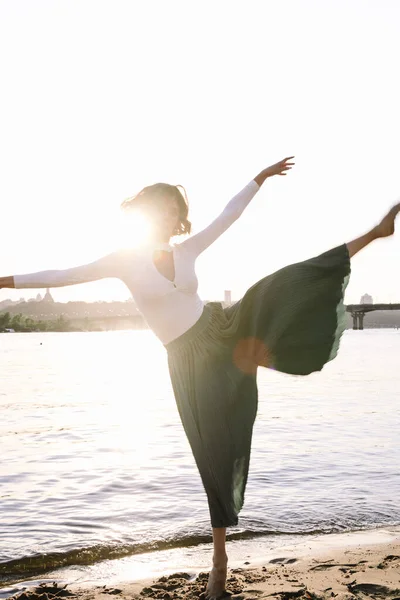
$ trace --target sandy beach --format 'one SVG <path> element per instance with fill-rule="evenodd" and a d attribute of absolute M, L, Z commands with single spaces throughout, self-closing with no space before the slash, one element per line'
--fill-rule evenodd
<path fill-rule="evenodd" d="M 261 598 L 274 598 L 281 600 L 296 598 L 311 600 L 334 598 L 341 600 L 385 599 L 400 600 L 400 538 L 395 538 L 389 542 L 374 544 L 364 544 L 339 547 L 334 547 L 329 551 L 312 548 L 308 554 L 293 556 L 291 552 L 278 554 L 254 565 L 245 560 L 242 566 L 229 569 L 228 574 L 227 590 L 234 600 L 253 600 Z M 68 585 L 43 583 L 38 587 L 27 589 L 12 597 L 21 600 L 52 600 L 57 597 L 68 597 L 83 600 L 109 600 L 110 596 L 116 596 L 124 600 L 151 598 L 167 600 L 193 599 L 202 597 L 207 581 L 208 573 L 204 571 L 194 574 L 185 571 L 174 573 L 157 578 L 132 582 L 124 582 L 119 585 L 91 585 L 84 587 L 72 584 Z"/>

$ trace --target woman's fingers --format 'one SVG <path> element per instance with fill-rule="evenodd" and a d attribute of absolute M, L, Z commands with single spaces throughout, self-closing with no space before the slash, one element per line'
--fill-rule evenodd
<path fill-rule="evenodd" d="M 278 174 L 282 176 L 284 176 L 287 174 L 286 172 L 291 170 L 294 163 L 288 163 L 284 161 L 282 163 L 278 163 Z"/>
<path fill-rule="evenodd" d="M 293 162 L 287 162 L 293 157 L 289 157 L 289 158 L 284 159 L 276 164 L 276 167 L 280 168 L 278 169 L 290 170 L 295 163 Z"/>

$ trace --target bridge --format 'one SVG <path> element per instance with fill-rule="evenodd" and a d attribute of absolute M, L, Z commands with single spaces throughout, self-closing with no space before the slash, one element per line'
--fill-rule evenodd
<path fill-rule="evenodd" d="M 111 330 L 126 329 L 147 329 L 148 327 L 141 314 L 134 315 L 120 314 L 117 310 L 114 314 L 91 316 L 84 319 L 66 315 L 66 318 L 74 325 L 92 328 L 97 328 Z M 350 313 L 353 319 L 353 330 L 364 330 L 364 317 L 366 313 L 374 311 L 400 310 L 400 304 L 352 304 L 345 307 L 347 312 Z"/>
<path fill-rule="evenodd" d="M 34 319 L 54 320 L 61 315 L 70 322 L 72 326 L 85 330 L 147 329 L 148 327 L 144 319 L 133 305 L 121 302 L 107 303 L 86 303 L 82 302 L 76 303 L 57 303 L 45 304 L 32 301 L 3 308 L 0 312 L 9 311 L 13 315 L 19 313 Z M 361 331 L 364 327 L 364 317 L 366 313 L 374 311 L 400 310 L 400 304 L 351 304 L 344 307 L 353 319 L 353 329 Z"/>
<path fill-rule="evenodd" d="M 392 310 L 400 310 L 400 304 L 354 304 L 346 306 L 346 311 L 350 313 L 353 318 L 353 330 L 364 330 L 364 317 L 367 312 L 377 311 Z"/>

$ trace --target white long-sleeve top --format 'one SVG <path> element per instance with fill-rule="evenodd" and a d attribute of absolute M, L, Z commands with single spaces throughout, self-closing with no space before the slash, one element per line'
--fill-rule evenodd
<path fill-rule="evenodd" d="M 197 292 L 198 282 L 195 271 L 195 262 L 198 256 L 218 238 L 241 214 L 259 189 L 258 185 L 253 179 L 247 186 L 231 199 L 220 215 L 206 228 L 182 242 L 175 244 L 147 244 L 140 248 L 117 251 L 88 264 L 64 270 L 51 270 L 13 276 L 15 288 L 48 288 L 72 285 L 110 277 L 118 278 L 124 282 L 130 291 L 137 307 L 151 328 L 164 345 L 180 336 L 196 323 L 203 311 L 204 305 Z M 155 266 L 153 258 L 154 252 L 161 249 L 173 252 L 175 277 L 172 281 L 163 276 Z"/>

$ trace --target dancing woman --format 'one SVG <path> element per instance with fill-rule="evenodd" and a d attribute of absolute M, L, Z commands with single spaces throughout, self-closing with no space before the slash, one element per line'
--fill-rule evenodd
<path fill-rule="evenodd" d="M 114 252 L 92 263 L 65 270 L 54 270 L 0 278 L 0 288 L 40 288 L 72 285 L 110 277 L 119 278 L 126 284 L 145 319 L 166 348 L 171 379 L 179 413 L 206 491 L 212 524 L 214 548 L 213 562 L 206 593 L 208 600 L 215 600 L 224 594 L 227 570 L 227 557 L 225 547 L 226 528 L 237 524 L 243 501 L 249 466 L 252 431 L 257 409 L 256 373 L 259 365 L 287 373 L 305 375 L 322 369 L 325 363 L 335 357 L 344 327 L 343 295 L 350 273 L 350 259 L 363 248 L 376 239 L 392 235 L 400 204 L 395 205 L 378 225 L 362 236 L 316 257 L 286 267 L 256 282 L 237 303 L 224 309 L 219 302 L 203 303 L 198 295 L 195 261 L 242 213 L 268 177 L 287 174 L 294 164 L 289 157 L 265 169 L 231 200 L 219 216 L 205 229 L 179 243 L 170 245 L 170 237 L 190 233 L 186 196 L 175 186 L 161 183 L 144 188 L 139 194 L 123 203 L 122 208 L 127 211 L 141 210 L 152 221 L 153 231 L 151 240 L 141 248 Z"/>

